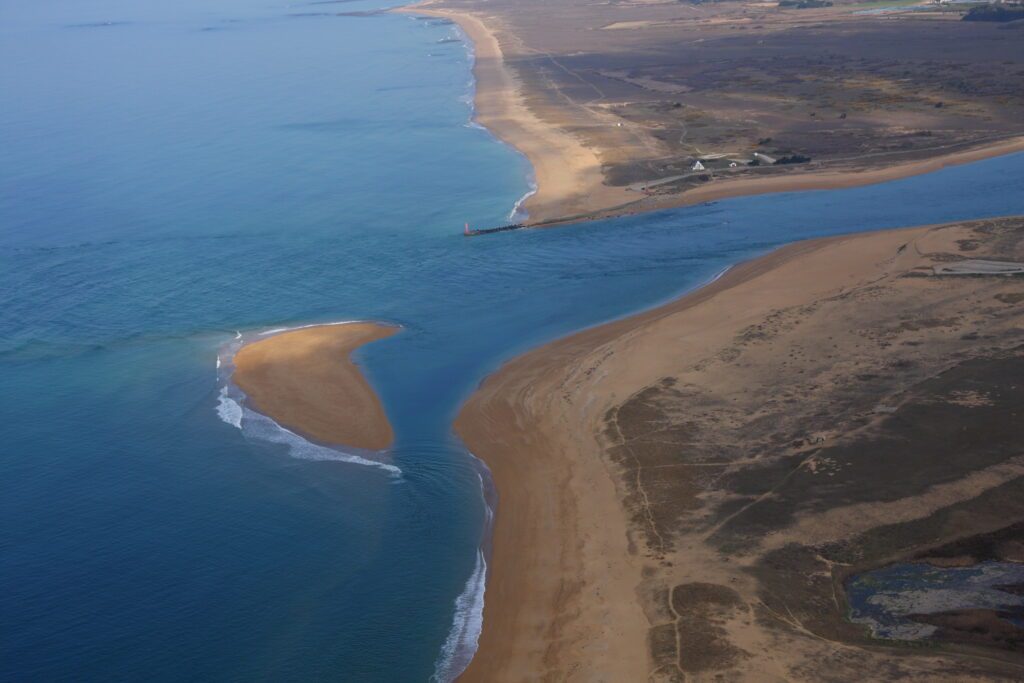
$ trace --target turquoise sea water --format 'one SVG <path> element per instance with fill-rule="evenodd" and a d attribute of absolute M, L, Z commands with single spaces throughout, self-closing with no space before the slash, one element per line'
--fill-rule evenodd
<path fill-rule="evenodd" d="M 1024 211 L 1024 156 L 1016 155 L 871 188 L 750 198 L 571 228 L 464 239 L 461 227 L 501 223 L 528 188 L 525 160 L 469 123 L 470 59 L 451 25 L 396 15 L 338 16 L 382 6 L 374 2 L 79 0 L 0 1 L 0 531 L 0 680 L 286 680 L 419 681 L 452 675 L 472 650 L 485 513 L 478 467 L 450 432 L 456 409 L 482 377 L 512 355 L 563 334 L 656 304 L 712 277 L 728 265 L 797 238 Z M 217 358 L 237 332 L 354 318 L 396 321 L 404 331 L 358 354 L 397 430 L 391 459 L 402 475 L 373 466 L 302 458 L 311 452 L 263 438 L 255 422 L 240 430 L 223 418 Z"/>

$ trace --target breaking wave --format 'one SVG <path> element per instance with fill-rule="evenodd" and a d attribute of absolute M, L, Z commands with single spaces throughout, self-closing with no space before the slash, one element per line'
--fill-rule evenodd
<path fill-rule="evenodd" d="M 443 646 L 431 680 L 438 683 L 448 683 L 458 677 L 468 665 L 476 651 L 483 621 L 484 594 L 486 579 L 486 561 L 482 549 L 477 552 L 476 566 L 473 573 L 468 580 L 464 591 L 455 600 L 455 614 L 453 626 Z"/>
<path fill-rule="evenodd" d="M 478 648 L 479 637 L 482 630 L 487 568 L 486 554 L 489 547 L 494 516 L 494 493 L 489 471 L 483 463 L 471 455 L 479 468 L 480 490 L 485 506 L 485 517 L 484 538 L 478 550 L 474 569 L 467 581 L 463 590 L 456 599 L 452 626 L 435 664 L 435 671 L 430 680 L 434 683 L 449 683 L 462 674 L 473 658 Z"/>
<path fill-rule="evenodd" d="M 361 320 L 348 320 L 322 323 L 314 323 L 296 326 L 275 328 L 258 333 L 258 336 L 262 337 L 301 329 L 305 329 L 315 327 L 321 327 L 342 325 L 366 322 Z M 240 339 L 241 337 L 235 337 Z"/>
<path fill-rule="evenodd" d="M 528 178 L 528 183 L 529 189 L 520 199 L 516 201 L 509 215 L 509 220 L 514 223 L 519 223 L 525 221 L 528 217 L 528 212 L 522 207 L 528 199 L 537 193 L 538 187 L 535 178 L 531 172 Z"/>
<path fill-rule="evenodd" d="M 217 413 L 221 420 L 239 429 L 242 429 L 243 408 L 236 400 L 229 395 L 227 386 L 223 386 L 219 392 L 218 401 L 216 408 Z"/>
<path fill-rule="evenodd" d="M 318 461 L 336 461 L 380 468 L 394 475 L 401 475 L 401 469 L 394 465 L 377 461 L 351 453 L 313 443 L 282 426 L 272 419 L 243 406 L 242 413 L 241 429 L 244 435 L 250 438 L 287 446 L 290 457 L 300 459 Z"/>

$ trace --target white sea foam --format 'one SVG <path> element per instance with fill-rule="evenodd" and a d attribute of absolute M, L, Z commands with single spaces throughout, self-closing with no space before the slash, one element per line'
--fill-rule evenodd
<path fill-rule="evenodd" d="M 725 267 L 710 279 L 706 282 L 701 285 L 698 289 L 705 287 L 717 281 L 734 267 L 730 265 Z"/>
<path fill-rule="evenodd" d="M 287 446 L 290 456 L 299 459 L 318 461 L 336 461 L 380 468 L 394 475 L 401 475 L 401 469 L 397 466 L 366 458 L 359 455 L 320 445 L 311 442 L 283 427 L 271 418 L 242 406 L 244 420 L 242 430 L 247 437 Z"/>
<path fill-rule="evenodd" d="M 229 390 L 227 386 L 223 386 L 219 392 L 218 403 L 216 409 L 217 413 L 221 420 L 237 428 L 242 429 L 243 408 L 236 400 L 229 395 Z"/>
<path fill-rule="evenodd" d="M 299 459 L 319 461 L 336 461 L 380 468 L 396 476 L 401 475 L 401 469 L 396 466 L 332 448 L 315 444 L 283 427 L 270 418 L 245 407 L 231 397 L 228 385 L 220 390 L 217 412 L 221 420 L 239 429 L 249 438 L 287 446 L 290 456 Z"/>
<path fill-rule="evenodd" d="M 258 333 L 257 337 L 268 336 L 285 332 L 316 327 L 344 325 L 365 322 L 361 320 L 347 320 L 342 321 L 319 323 L 314 323 L 296 326 L 275 328 Z"/>
<path fill-rule="evenodd" d="M 529 189 L 520 199 L 516 201 L 509 215 L 510 222 L 524 222 L 528 217 L 528 213 L 522 208 L 524 203 L 531 197 L 537 193 L 538 186 L 532 173 L 528 179 Z"/>
<path fill-rule="evenodd" d="M 482 550 L 478 550 L 475 569 L 467 582 L 464 590 L 456 599 L 453 626 L 443 646 L 431 680 L 440 683 L 448 683 L 454 680 L 465 670 L 476 651 L 483 621 L 484 594 L 486 579 L 486 561 Z"/>
<path fill-rule="evenodd" d="M 435 669 L 431 681 L 437 683 L 448 683 L 455 680 L 467 667 L 477 651 L 479 638 L 482 629 L 487 567 L 485 555 L 482 548 L 477 551 L 476 564 L 461 593 L 456 599 L 452 626 L 435 664 Z M 484 492 L 484 481 L 480 475 L 481 493 L 485 503 L 485 529 L 490 533 L 494 512 L 487 502 Z"/>

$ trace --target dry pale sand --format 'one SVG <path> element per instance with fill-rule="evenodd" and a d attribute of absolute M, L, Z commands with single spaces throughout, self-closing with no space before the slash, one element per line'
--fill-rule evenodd
<path fill-rule="evenodd" d="M 374 450 L 386 449 L 393 440 L 392 429 L 379 399 L 356 364 L 351 359 L 352 352 L 363 345 L 395 334 L 399 328 L 373 323 L 351 323 L 312 327 L 285 332 L 245 344 L 234 357 L 235 369 L 232 379 L 247 395 L 254 408 L 284 426 L 318 442 Z"/>
<path fill-rule="evenodd" d="M 949 278 L 932 275 L 941 264 L 974 256 L 1020 259 L 1023 230 L 1021 219 L 923 227 L 799 242 L 731 269 L 719 280 L 661 308 L 591 329 L 519 356 L 486 380 L 457 416 L 456 432 L 490 466 L 500 496 L 479 651 L 462 680 L 881 680 L 893 675 L 917 676 L 920 680 L 989 680 L 988 658 L 952 659 L 942 653 L 911 657 L 855 646 L 861 633 L 846 621 L 833 583 L 839 566 L 812 552 L 809 559 L 764 559 L 788 545 L 843 539 L 845 543 L 879 524 L 879 518 L 911 524 L 893 547 L 872 546 L 879 553 L 905 552 L 921 535 L 912 524 L 953 503 L 962 505 L 1021 474 L 1019 459 L 978 438 L 962 463 L 951 455 L 925 467 L 870 446 L 855 453 L 880 453 L 859 470 L 839 456 L 813 456 L 804 442 L 837 448 L 862 429 L 878 429 L 877 405 L 907 405 L 915 392 L 923 393 L 919 410 L 961 409 L 923 389 L 936 377 L 953 377 L 962 362 L 969 381 L 981 381 L 977 355 L 1004 353 L 1019 343 L 1024 280 L 1002 277 Z M 994 508 L 1011 515 L 1005 501 L 978 508 L 978 522 L 924 532 L 932 545 L 949 534 L 977 533 L 1008 517 L 991 517 Z M 728 489 L 729 473 L 756 489 L 758 480 L 781 482 L 738 512 L 732 503 L 750 494 Z M 771 504 L 759 513 L 758 502 L 836 508 L 833 514 L 775 518 Z M 903 481 L 905 497 L 880 507 L 873 505 L 879 488 Z M 966 430 L 972 419 L 989 419 L 976 407 L 981 399 L 956 398 L 974 416 L 957 414 Z M 937 419 L 935 449 L 947 442 Z M 678 606 L 688 600 L 705 606 L 689 612 Z M 910 473 L 885 469 L 909 462 Z"/>
<path fill-rule="evenodd" d="M 532 164 L 537 190 L 524 204 L 531 224 L 625 204 L 632 199 L 624 188 L 614 188 L 604 184 L 600 161 L 596 152 L 567 131 L 538 117 L 526 104 L 520 84 L 504 63 L 502 49 L 495 34 L 481 16 L 445 9 L 432 9 L 429 2 L 394 11 L 418 15 L 442 17 L 456 22 L 473 42 L 475 58 L 474 73 L 476 84 L 476 121 L 487 128 L 500 139 L 522 152 Z"/>

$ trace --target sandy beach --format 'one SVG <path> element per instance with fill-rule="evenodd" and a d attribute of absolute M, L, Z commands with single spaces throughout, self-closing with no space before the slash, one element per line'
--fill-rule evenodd
<path fill-rule="evenodd" d="M 722 293 L 828 244 L 832 239 L 793 244 L 757 260 L 735 266 L 718 280 L 669 305 L 565 338 L 513 360 L 485 381 L 460 412 L 454 427 L 471 451 L 488 463 L 501 499 L 495 522 L 493 558 L 490 566 L 479 652 L 460 681 L 566 680 L 571 672 L 575 680 L 646 680 L 649 669 L 646 642 L 649 624 L 637 596 L 644 566 L 631 547 L 628 521 L 608 466 L 599 457 L 597 421 L 614 402 L 632 392 L 621 384 L 581 402 L 580 375 L 594 376 L 588 364 L 595 357 L 626 362 L 630 341 L 646 328 L 673 313 L 703 304 Z"/>
<path fill-rule="evenodd" d="M 881 648 L 847 618 L 841 582 L 851 574 L 902 558 L 928 556 L 954 538 L 986 537 L 1024 512 L 1015 492 L 1024 485 L 1018 430 L 992 429 L 1018 407 L 1019 389 L 1004 378 L 1019 376 L 1024 280 L 1011 277 L 942 277 L 947 262 L 962 261 L 965 268 L 1024 257 L 1024 220 L 999 220 L 903 229 L 795 243 L 732 269 L 713 283 L 660 308 L 565 338 L 514 359 L 485 381 L 459 414 L 455 428 L 473 452 L 489 464 L 500 496 L 480 647 L 463 681 L 582 680 L 681 680 L 683 676 L 726 675 L 732 680 L 821 680 L 823 676 L 876 679 L 902 674 L 936 680 L 990 680 L 1019 674 L 1024 664 L 1003 642 L 960 634 L 955 611 L 929 651 L 913 657 Z M 906 453 L 907 424 L 912 425 L 918 449 Z M 957 440 L 943 431 L 951 424 L 973 436 Z M 952 505 L 961 510 L 955 524 L 943 521 Z M 884 542 L 871 536 L 883 524 Z M 968 551 L 959 562 L 976 562 Z"/>
<path fill-rule="evenodd" d="M 505 64 L 501 46 L 495 33 L 480 16 L 468 13 L 430 7 L 429 2 L 395 10 L 400 13 L 447 18 L 457 23 L 473 43 L 475 60 L 474 73 L 476 83 L 475 106 L 475 120 L 501 140 L 523 153 L 531 163 L 537 190 L 522 206 L 529 214 L 531 224 L 623 204 L 631 200 L 625 189 L 604 185 L 600 160 L 595 152 L 574 136 L 537 116 L 526 103 L 523 88 Z"/>
<path fill-rule="evenodd" d="M 283 426 L 321 443 L 375 450 L 387 448 L 393 440 L 392 429 L 379 399 L 359 368 L 351 359 L 351 354 L 361 346 L 390 336 L 399 331 L 397 327 L 363 322 L 302 328 L 273 335 L 247 343 L 234 356 L 235 369 L 232 379 L 248 396 L 253 408 L 270 417 Z"/>
<path fill-rule="evenodd" d="M 981 660 L 962 656 L 966 637 L 951 625 L 941 638 L 942 654 L 914 658 L 892 657 L 847 621 L 840 584 L 856 570 L 929 548 L 916 526 L 952 505 L 983 498 L 1024 473 L 1014 454 L 998 451 L 1002 460 L 968 459 L 942 473 L 892 475 L 904 483 L 891 507 L 876 505 L 874 476 L 851 472 L 845 497 L 832 498 L 809 485 L 791 504 L 831 508 L 824 524 L 794 512 L 779 520 L 770 511 L 749 522 L 783 486 L 798 486 L 790 470 L 832 477 L 835 457 L 808 456 L 807 442 L 837 447 L 856 436 L 875 405 L 916 390 L 926 405 L 935 398 L 921 385 L 957 368 L 948 354 L 1003 368 L 1017 324 L 963 305 L 970 295 L 997 295 L 1016 302 L 1020 284 L 1004 279 L 948 282 L 918 291 L 938 258 L 963 259 L 979 243 L 999 258 L 1020 257 L 1019 235 L 1008 243 L 993 239 L 983 224 L 914 228 L 794 244 L 732 269 L 717 281 L 667 306 L 560 340 L 512 361 L 487 380 L 458 415 L 455 431 L 491 469 L 500 496 L 479 651 L 461 681 L 676 680 L 724 675 L 736 680 L 819 680 L 827 673 L 842 677 L 906 675 L 938 680 L 990 680 L 1020 666 L 995 637 Z M 603 91 L 610 75 L 620 78 L 593 60 L 577 71 L 536 45 L 558 46 L 560 33 L 533 19 L 516 26 L 508 7 L 488 9 L 465 2 L 428 2 L 402 10 L 456 21 L 474 43 L 477 121 L 526 155 L 536 170 L 537 194 L 528 201 L 529 225 L 551 226 L 758 194 L 855 187 L 923 174 L 1024 149 L 1024 136 L 950 137 L 900 154 L 873 150 L 787 168 L 713 172 L 695 186 L 648 195 L 609 185 L 609 167 L 664 152 L 649 130 L 608 113 L 621 105 Z M 900 545 L 871 544 L 856 563 L 833 559 L 816 544 L 838 542 L 855 547 L 887 518 L 908 526 Z M 930 545 L 962 535 L 991 533 L 993 501 L 975 503 L 977 520 L 932 532 Z M 991 356 L 975 357 L 971 324 L 1000 340 Z M 920 355 L 894 371 L 888 364 L 894 336 Z M 582 61 L 600 42 L 580 29 L 572 35 Z M 942 120 L 933 104 L 916 103 L 918 120 Z M 665 422 L 664 435 L 649 442 L 643 424 Z M 776 327 L 778 319 L 791 317 L 810 337 Z M 877 347 L 863 348 L 863 330 L 902 330 L 870 338 Z M 787 543 L 814 558 L 777 558 Z M 866 392 L 850 391 L 849 384 L 883 376 Z M 659 131 L 668 114 L 641 109 Z M 783 433 L 801 446 L 766 447 Z M 698 463 L 673 447 L 699 445 Z M 762 479 L 779 488 L 752 494 L 753 483 Z M 804 374 L 819 377 L 820 384 L 795 389 Z M 753 415 L 760 426 L 728 430 Z M 682 438 L 700 423 L 702 442 Z M 956 413 L 953 422 L 990 419 Z M 896 115 L 883 135 L 903 129 Z M 861 521 L 851 528 L 837 523 L 849 516 Z M 807 591 L 789 591 L 794 582 L 812 585 Z M 843 327 L 843 320 L 860 320 L 860 328 Z M 688 403 L 690 386 L 701 398 Z"/>

